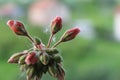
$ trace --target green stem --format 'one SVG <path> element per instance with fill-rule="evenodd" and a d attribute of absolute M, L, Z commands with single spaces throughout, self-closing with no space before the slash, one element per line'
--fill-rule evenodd
<path fill-rule="evenodd" d="M 26 35 L 33 44 L 34 42 L 34 41 L 32 37 L 28 34 Z"/>
<path fill-rule="evenodd" d="M 52 41 L 53 35 L 54 34 L 51 34 L 47 45 L 47 48 L 49 48 Z"/>
<path fill-rule="evenodd" d="M 36 47 L 37 49 L 37 45 L 34 41 L 32 37 L 28 34 L 26 35 L 29 39 Z"/>
<path fill-rule="evenodd" d="M 52 48 L 54 48 L 61 43 L 61 40 L 60 40 L 55 44 L 54 44 Z"/>

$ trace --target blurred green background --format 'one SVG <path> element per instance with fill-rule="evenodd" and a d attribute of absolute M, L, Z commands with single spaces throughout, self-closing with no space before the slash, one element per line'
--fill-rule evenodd
<path fill-rule="evenodd" d="M 41 38 L 44 44 L 47 44 L 47 42 L 49 38 L 49 31 L 47 31 L 47 27 L 48 29 L 50 28 L 48 24 L 50 22 L 47 18 L 53 19 L 53 17 L 60 14 L 63 18 L 63 27 L 62 31 L 57 34 L 55 38 L 54 43 L 58 40 L 65 30 L 71 28 L 72 26 L 76 26 L 80 27 L 81 31 L 81 33 L 73 40 L 62 44 L 58 46 L 58 47 L 61 52 L 62 57 L 63 56 L 64 60 L 63 62 L 66 73 L 66 75 L 65 80 L 120 80 L 120 40 L 113 34 L 116 32 L 115 29 L 116 25 L 118 24 L 118 29 L 120 28 L 119 24 L 119 18 L 117 19 L 118 23 L 115 23 L 116 18 L 115 17 L 118 12 L 120 16 L 119 9 L 119 0 L 57 0 L 38 0 L 38 2 L 35 0 L 0 0 L 0 80 L 25 80 L 25 74 L 20 72 L 19 70 L 19 66 L 15 64 L 11 64 L 7 63 L 7 61 L 12 54 L 18 52 L 20 52 L 26 49 L 28 49 L 32 47 L 32 45 L 27 38 L 18 36 L 13 33 L 6 24 L 6 22 L 10 19 L 14 19 L 22 21 L 26 26 L 26 28 L 33 37 L 37 36 Z M 48 75 L 43 76 L 43 80 L 57 80 Z M 32 22 L 31 17 L 32 16 L 40 14 L 42 16 L 38 16 L 38 22 L 33 20 Z M 41 3 L 42 6 L 35 6 L 37 4 L 34 3 Z M 44 21 L 39 22 L 39 18 L 40 18 Z M 34 9 L 36 9 L 37 7 L 36 13 L 34 13 Z M 35 8 L 31 8 L 32 4 Z M 38 11 L 40 10 L 41 11 L 37 13 L 37 9 Z M 48 9 L 48 11 L 45 10 Z M 45 21 L 46 25 L 44 23 Z M 50 6 L 50 11 L 49 9 Z M 43 14 L 46 13 L 48 14 Z M 52 15 L 47 15 L 50 14 Z"/>

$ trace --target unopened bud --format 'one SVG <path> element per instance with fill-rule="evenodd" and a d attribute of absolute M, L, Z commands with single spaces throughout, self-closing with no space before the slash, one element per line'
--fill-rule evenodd
<path fill-rule="evenodd" d="M 15 54 L 14 54 L 9 58 L 8 63 L 18 63 L 19 58 L 23 55 L 25 54 L 21 53 L 17 53 Z"/>
<path fill-rule="evenodd" d="M 56 77 L 57 75 L 57 70 L 56 65 L 52 64 L 54 65 L 50 65 L 48 68 L 48 71 L 51 76 Z"/>
<path fill-rule="evenodd" d="M 58 17 L 58 16 L 52 21 L 51 28 L 52 34 L 54 34 L 61 30 L 62 26 L 62 21 L 61 17 Z"/>
<path fill-rule="evenodd" d="M 40 50 L 44 50 L 45 49 L 45 45 L 42 43 L 40 44 L 35 46 Z"/>
<path fill-rule="evenodd" d="M 61 56 L 57 54 L 56 53 L 53 57 L 54 60 L 58 63 L 62 62 L 63 60 Z"/>
<path fill-rule="evenodd" d="M 57 72 L 58 70 L 57 75 L 57 79 L 60 80 L 64 80 L 65 76 L 65 72 L 63 68 L 59 65 L 57 67 Z"/>
<path fill-rule="evenodd" d="M 19 59 L 18 64 L 25 64 L 25 61 L 26 55 L 22 55 Z"/>
<path fill-rule="evenodd" d="M 78 28 L 73 28 L 71 29 L 66 31 L 61 38 L 61 40 L 59 41 L 64 42 L 74 39 L 76 36 L 80 31 L 80 29 Z"/>
<path fill-rule="evenodd" d="M 27 31 L 26 31 L 24 26 L 23 23 L 20 22 L 15 20 L 9 20 L 7 23 L 7 24 L 13 32 L 14 32 L 18 35 L 25 36 L 27 36 Z"/>
<path fill-rule="evenodd" d="M 36 57 L 36 53 L 34 52 L 32 52 L 28 54 L 25 60 L 25 61 L 27 65 L 34 64 L 37 62 L 38 58 Z"/>
<path fill-rule="evenodd" d="M 26 72 L 27 76 L 29 76 L 31 79 L 34 73 L 34 69 L 31 65 L 27 70 Z"/>
<path fill-rule="evenodd" d="M 49 55 L 55 54 L 59 53 L 58 49 L 54 48 L 47 48 L 46 51 Z"/>
<path fill-rule="evenodd" d="M 48 70 L 48 66 L 44 65 L 42 69 L 42 70 L 45 74 Z"/>
<path fill-rule="evenodd" d="M 61 75 L 65 76 L 65 72 L 63 67 L 60 65 L 56 68 L 58 68 L 61 74 Z"/>
<path fill-rule="evenodd" d="M 41 43 L 40 39 L 36 37 L 35 40 L 36 45 L 42 44 Z"/>
<path fill-rule="evenodd" d="M 49 55 L 46 53 L 44 53 L 40 55 L 40 61 L 45 65 L 47 65 L 49 62 Z"/>
<path fill-rule="evenodd" d="M 20 65 L 20 69 L 21 71 L 25 71 L 27 68 L 28 67 L 27 64 L 22 64 L 24 65 Z"/>

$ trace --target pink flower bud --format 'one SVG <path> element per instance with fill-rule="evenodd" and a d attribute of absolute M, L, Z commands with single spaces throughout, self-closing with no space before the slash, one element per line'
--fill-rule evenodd
<path fill-rule="evenodd" d="M 52 34 L 54 34 L 58 32 L 60 29 L 61 31 L 62 25 L 62 21 L 61 17 L 58 17 L 58 16 L 52 21 L 51 28 Z"/>
<path fill-rule="evenodd" d="M 32 52 L 28 54 L 25 60 L 26 64 L 29 64 L 27 65 L 31 64 L 35 64 L 37 62 L 38 58 L 36 57 L 36 53 L 34 52 Z"/>
<path fill-rule="evenodd" d="M 73 28 L 71 29 L 66 31 L 61 38 L 61 42 L 64 42 L 74 39 L 76 36 L 80 31 L 80 29 L 78 28 Z"/>
<path fill-rule="evenodd" d="M 19 59 L 22 55 L 25 55 L 22 53 L 17 53 L 15 54 L 14 54 L 9 58 L 8 63 L 18 63 Z"/>
<path fill-rule="evenodd" d="M 21 22 L 14 20 L 9 20 L 7 23 L 7 24 L 13 32 L 14 32 L 18 35 L 26 36 L 27 34 L 26 30 L 25 30 L 24 26 Z"/>

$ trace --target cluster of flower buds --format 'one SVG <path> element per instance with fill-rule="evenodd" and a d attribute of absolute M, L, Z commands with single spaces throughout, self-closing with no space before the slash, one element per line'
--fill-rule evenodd
<path fill-rule="evenodd" d="M 8 61 L 10 63 L 15 63 L 20 65 L 20 69 L 21 71 L 25 71 L 27 76 L 27 80 L 40 80 L 42 78 L 43 74 L 47 73 L 47 72 L 52 76 L 58 79 L 59 80 L 64 80 L 65 74 L 65 72 L 62 66 L 62 61 L 63 61 L 62 57 L 59 53 L 58 49 L 55 47 L 62 42 L 64 42 L 74 39 L 76 35 L 80 32 L 79 28 L 74 28 L 69 30 L 65 32 L 58 42 L 51 47 L 50 45 L 52 41 L 53 36 L 59 31 L 61 30 L 62 26 L 62 21 L 61 17 L 57 17 L 52 21 L 51 28 L 51 35 L 48 42 L 47 46 L 44 45 L 39 38 L 34 38 L 34 39 L 29 35 L 24 26 L 23 23 L 15 20 L 9 20 L 7 23 L 7 24 L 11 29 L 12 31 L 18 35 L 23 36 L 25 36 L 29 38 L 33 44 L 33 46 L 32 48 L 28 50 L 24 50 L 23 52 L 16 53 L 12 55 Z"/>

